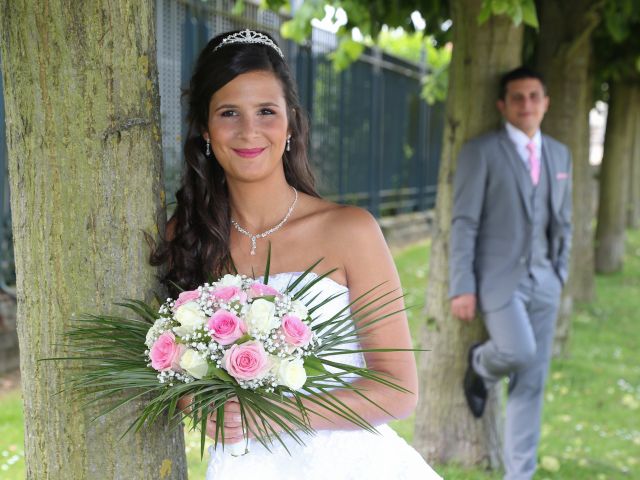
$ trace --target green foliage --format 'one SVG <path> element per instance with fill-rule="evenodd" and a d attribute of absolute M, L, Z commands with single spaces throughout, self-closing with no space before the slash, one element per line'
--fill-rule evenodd
<path fill-rule="evenodd" d="M 538 30 L 539 26 L 534 0 L 483 0 L 481 11 L 478 16 L 478 20 L 480 24 L 484 23 L 493 15 L 506 15 L 511 18 L 516 26 L 524 22 L 524 24 L 532 27 Z"/>
<path fill-rule="evenodd" d="M 616 43 L 620 43 L 627 39 L 633 31 L 638 36 L 638 25 L 633 24 L 638 21 L 640 14 L 640 3 L 635 0 L 609 0 L 605 3 L 604 12 L 604 25 L 612 40 Z"/>
<path fill-rule="evenodd" d="M 379 293 L 379 284 L 357 298 L 351 299 L 348 307 L 312 325 L 312 329 L 322 341 L 304 361 L 310 372 L 303 387 L 295 391 L 281 385 L 271 388 L 245 389 L 224 370 L 211 365 L 203 378 L 184 383 L 170 379 L 162 383 L 158 381 L 157 372 L 147 364 L 145 342 L 148 331 L 161 316 L 155 309 L 141 301 L 131 300 L 117 304 L 129 310 L 130 317 L 84 314 L 72 319 L 72 327 L 66 334 L 69 357 L 43 359 L 49 361 L 73 361 L 83 366 L 71 379 L 68 390 L 84 399 L 86 405 L 95 405 L 99 418 L 143 397 L 145 401 L 139 414 L 124 432 L 137 431 L 166 417 L 174 429 L 181 424 L 183 413 L 177 409 L 178 400 L 189 395 L 192 399 L 186 415 L 192 428 L 200 431 L 200 455 L 204 452 L 207 419 L 215 413 L 217 421 L 214 443 L 218 443 L 224 436 L 224 405 L 234 397 L 238 399 L 243 426 L 267 449 L 275 442 L 282 444 L 281 435 L 286 434 L 303 444 L 301 434 L 313 434 L 313 429 L 309 423 L 309 414 L 324 410 L 344 419 L 363 429 L 374 432 L 374 426 L 335 397 L 335 388 L 347 389 L 362 397 L 364 391 L 360 384 L 348 382 L 353 376 L 371 381 L 408 394 L 406 389 L 392 381 L 383 373 L 334 361 L 335 354 L 382 351 L 394 351 L 394 349 L 345 349 L 346 345 L 370 335 L 375 324 L 398 312 L 379 314 L 380 310 L 402 297 L 393 292 Z M 306 304 L 310 315 L 347 292 L 342 292 L 319 301 L 317 295 L 311 296 L 310 290 L 334 270 L 319 276 L 308 278 L 317 261 L 282 292 Z M 248 334 L 235 342 L 239 343 L 249 339 Z M 265 277 L 268 282 L 269 253 Z"/>
<path fill-rule="evenodd" d="M 446 99 L 448 84 L 448 75 L 452 52 L 451 43 L 439 47 L 432 36 L 426 35 L 421 31 L 409 33 L 401 29 L 390 30 L 384 29 L 379 33 L 377 44 L 380 48 L 389 53 L 416 63 L 421 62 L 424 54 L 427 72 L 422 81 L 423 85 L 421 95 L 430 104 Z"/>
<path fill-rule="evenodd" d="M 423 49 L 426 50 L 431 43 L 431 37 L 425 36 L 422 31 L 411 32 L 407 32 L 399 28 L 394 30 L 384 29 L 379 33 L 377 41 L 377 46 L 383 50 L 391 54 L 405 59 L 418 64 L 422 61 Z"/>
<path fill-rule="evenodd" d="M 338 0 L 331 2 L 320 0 L 305 0 L 294 13 L 293 18 L 282 25 L 281 32 L 283 37 L 302 43 L 311 36 L 311 19 L 322 20 L 325 16 L 325 6 L 330 6 L 337 10 L 341 8 L 347 13 L 347 23 L 338 30 L 338 48 L 331 56 L 337 70 L 344 69 L 362 53 L 363 47 L 352 40 L 352 30 L 357 27 L 365 38 L 377 39 L 384 24 L 393 28 L 400 27 L 410 32 L 415 31 L 411 17 L 411 13 L 416 10 L 420 11 L 427 24 L 427 32 L 433 35 L 434 41 L 439 45 L 447 42 L 449 34 L 447 29 L 442 30 L 442 24 L 448 17 L 448 2 L 444 0 L 419 0 L 415 1 L 401 0 L 390 2 L 383 0 L 368 1 L 358 0 Z M 276 11 L 282 8 L 290 8 L 290 2 L 286 0 L 264 0 L 263 5 L 272 10 Z"/>
<path fill-rule="evenodd" d="M 310 37 L 312 30 L 311 20 L 316 19 L 321 20 L 325 15 L 324 4 L 326 3 L 322 0 L 305 0 L 301 6 L 296 11 L 292 19 L 284 23 L 281 27 L 281 35 L 285 38 L 291 39 L 298 43 L 303 43 L 306 39 Z M 278 1 L 267 0 L 266 4 L 269 8 L 277 10 L 284 2 L 277 0 Z"/>
<path fill-rule="evenodd" d="M 341 71 L 347 68 L 352 63 L 358 59 L 364 50 L 365 45 L 348 37 L 341 37 L 337 49 L 329 54 L 329 58 L 332 60 L 334 69 L 337 71 Z"/>
<path fill-rule="evenodd" d="M 609 0 L 604 4 L 603 13 L 603 21 L 593 33 L 593 43 L 594 99 L 608 100 L 608 83 L 617 81 L 632 82 L 640 82 L 640 23 L 640 2 L 633 0 Z"/>
<path fill-rule="evenodd" d="M 443 23 L 450 18 L 448 0 L 396 0 L 392 2 L 381 0 L 368 1 L 362 0 L 335 0 L 330 2 L 322 0 L 304 0 L 301 5 L 294 13 L 294 18 L 283 25 L 281 33 L 286 37 L 300 42 L 309 37 L 311 30 L 310 22 L 313 18 L 320 20 L 325 16 L 325 5 L 344 10 L 347 16 L 347 23 L 338 33 L 339 37 L 351 36 L 352 29 L 357 27 L 363 36 L 375 39 L 385 25 L 392 29 L 399 27 L 412 33 L 415 29 L 410 15 L 418 10 L 426 22 L 426 33 L 431 34 L 438 45 L 446 44 L 450 35 L 448 27 L 443 28 Z M 491 15 L 509 15 L 518 26 L 521 22 L 538 29 L 538 21 L 534 0 L 484 0 L 478 20 L 484 23 Z M 290 2 L 286 0 L 263 0 L 263 6 L 276 11 L 282 8 L 290 8 Z"/>
<path fill-rule="evenodd" d="M 449 67 L 451 60 L 452 49 L 450 45 L 439 48 L 429 42 L 426 43 L 428 73 L 423 80 L 422 97 L 430 104 L 445 100 L 447 95 L 449 80 Z"/>
<path fill-rule="evenodd" d="M 245 7 L 245 1 L 243 0 L 236 0 L 231 13 L 236 16 L 240 16 L 244 13 Z"/>
<path fill-rule="evenodd" d="M 337 72 L 345 69 L 363 53 L 364 45 L 352 39 L 352 31 L 356 26 L 369 44 L 376 44 L 386 51 L 415 62 L 420 62 L 422 48 L 426 49 L 426 57 L 429 71 L 423 82 L 422 96 L 430 103 L 443 100 L 446 96 L 448 83 L 448 66 L 452 55 L 449 43 L 450 31 L 444 22 L 449 19 L 449 2 L 445 0 L 419 0 L 415 1 L 399 0 L 392 2 L 381 0 L 370 1 L 358 0 L 336 0 L 332 2 L 321 0 L 305 0 L 296 10 L 292 19 L 284 23 L 281 28 L 282 37 L 302 43 L 311 36 L 312 28 L 311 23 L 313 19 L 322 20 L 325 16 L 325 6 L 333 7 L 335 13 L 339 9 L 343 9 L 347 16 L 347 24 L 337 29 L 338 47 L 329 55 Z M 491 15 L 509 15 L 516 25 L 523 23 L 538 29 L 538 22 L 534 0 L 484 0 L 478 22 L 485 22 Z M 426 32 L 416 32 L 410 15 L 417 10 L 426 21 Z M 264 0 L 263 5 L 273 10 L 290 7 L 289 0 Z M 398 28 L 407 33 L 401 38 L 395 38 L 388 33 Z"/>

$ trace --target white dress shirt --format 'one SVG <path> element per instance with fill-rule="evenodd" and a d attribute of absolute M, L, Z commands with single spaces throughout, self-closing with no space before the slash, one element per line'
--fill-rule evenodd
<path fill-rule="evenodd" d="M 527 134 L 522 131 L 508 122 L 506 122 L 505 126 L 508 136 L 516 148 L 518 154 L 523 161 L 528 171 L 529 169 L 529 151 L 527 146 L 532 140 L 536 147 L 537 158 L 541 160 L 542 159 L 541 148 L 541 133 L 539 129 L 534 135 L 533 138 L 529 138 Z"/>

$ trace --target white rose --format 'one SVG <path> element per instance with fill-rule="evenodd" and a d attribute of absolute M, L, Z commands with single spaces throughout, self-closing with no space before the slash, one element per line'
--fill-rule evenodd
<path fill-rule="evenodd" d="M 208 370 L 208 364 L 205 358 L 193 349 L 187 349 L 182 356 L 179 363 L 181 368 L 194 377 L 200 379 L 204 377 Z"/>
<path fill-rule="evenodd" d="M 308 310 L 306 306 L 302 301 L 298 300 L 294 300 L 291 304 L 292 313 L 302 319 L 306 319 L 308 315 Z"/>
<path fill-rule="evenodd" d="M 279 385 L 280 384 L 286 386 L 293 390 L 299 390 L 305 384 L 307 377 L 306 372 L 304 368 L 302 359 L 286 360 L 281 360 L 277 375 Z"/>
<path fill-rule="evenodd" d="M 201 327 L 205 322 L 206 317 L 196 302 L 189 302 L 176 309 L 175 316 L 176 320 L 180 323 L 180 327 L 175 327 L 174 331 L 177 335 L 182 336 L 188 335 L 193 333 L 194 328 Z"/>
<path fill-rule="evenodd" d="M 242 280 L 241 276 L 237 275 L 226 274 L 223 277 L 218 283 L 221 286 L 233 286 L 241 288 L 242 286 Z"/>
<path fill-rule="evenodd" d="M 273 302 L 263 299 L 257 299 L 252 303 L 246 316 L 246 319 L 250 329 L 254 329 L 259 331 L 265 333 L 279 326 L 279 321 L 275 314 L 275 305 Z"/>

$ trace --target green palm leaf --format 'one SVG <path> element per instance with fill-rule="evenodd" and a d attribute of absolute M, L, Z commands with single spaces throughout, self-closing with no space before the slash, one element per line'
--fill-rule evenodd
<path fill-rule="evenodd" d="M 355 353 L 403 351 L 407 349 L 351 349 L 342 347 L 367 337 L 373 325 L 401 311 L 380 314 L 380 310 L 403 298 L 392 291 L 379 294 L 381 283 L 361 295 L 329 318 L 313 323 L 312 330 L 322 338 L 322 344 L 303 360 L 308 380 L 298 392 L 279 385 L 274 391 L 244 389 L 224 370 L 212 367 L 205 378 L 187 383 L 161 384 L 156 371 L 147 364 L 145 340 L 149 329 L 160 316 L 156 308 L 139 300 L 127 299 L 117 304 L 128 313 L 123 315 L 103 315 L 85 314 L 71 319 L 71 328 L 65 337 L 65 355 L 44 360 L 71 362 L 78 370 L 64 388 L 82 396 L 84 406 L 98 408 L 98 418 L 134 402 L 142 403 L 139 413 L 124 432 L 136 431 L 163 418 L 169 419 L 169 428 L 179 428 L 184 415 L 189 420 L 190 428 L 200 428 L 200 453 L 204 454 L 207 419 L 215 414 L 216 424 L 213 441 L 216 446 L 224 437 L 224 406 L 232 397 L 239 401 L 243 428 L 268 450 L 278 443 L 289 452 L 283 434 L 302 445 L 305 435 L 312 435 L 314 431 L 310 424 L 311 414 L 327 419 L 327 413 L 340 417 L 361 428 L 375 433 L 376 429 L 335 393 L 341 390 L 349 390 L 389 414 L 383 407 L 375 403 L 354 380 L 365 379 L 402 392 L 409 392 L 384 373 L 331 360 L 335 356 Z M 289 284 L 283 293 L 303 302 L 312 316 L 329 303 L 346 294 L 346 290 L 323 299 L 312 288 L 336 270 L 317 275 L 313 271 L 320 259 Z M 187 395 L 192 399 L 184 412 L 178 410 L 178 401 Z M 269 282 L 271 258 L 269 249 L 263 282 Z"/>

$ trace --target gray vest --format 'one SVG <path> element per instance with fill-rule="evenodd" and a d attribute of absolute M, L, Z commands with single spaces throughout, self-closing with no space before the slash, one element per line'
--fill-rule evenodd
<path fill-rule="evenodd" d="M 548 232 L 551 206 L 549 176 L 546 159 L 543 152 L 539 182 L 532 190 L 531 202 L 532 220 L 533 225 L 531 243 L 531 253 L 527 263 L 529 274 L 539 281 L 544 278 L 544 274 L 553 269 L 549 253 L 549 239 Z"/>

